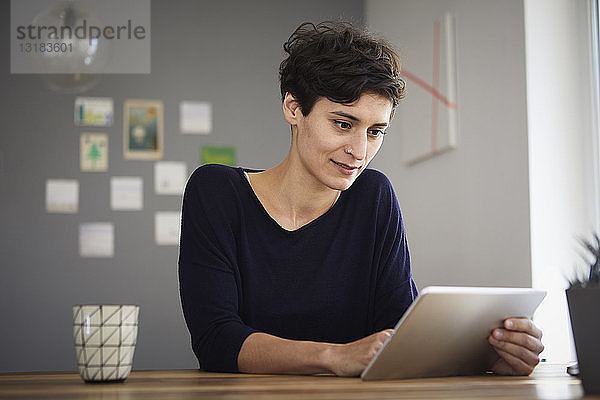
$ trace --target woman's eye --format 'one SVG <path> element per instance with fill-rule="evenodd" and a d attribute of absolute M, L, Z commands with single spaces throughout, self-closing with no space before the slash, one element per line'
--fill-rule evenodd
<path fill-rule="evenodd" d="M 371 136 L 375 137 L 379 137 L 380 136 L 385 135 L 386 132 L 383 130 L 379 129 L 375 129 L 370 131 Z"/>
<path fill-rule="evenodd" d="M 334 123 L 338 125 L 339 128 L 346 130 L 351 128 L 352 127 L 351 124 L 345 121 L 337 120 L 335 120 Z"/>

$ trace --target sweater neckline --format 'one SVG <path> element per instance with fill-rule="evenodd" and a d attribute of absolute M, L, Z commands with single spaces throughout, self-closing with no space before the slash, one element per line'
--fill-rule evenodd
<path fill-rule="evenodd" d="M 265 170 L 250 169 L 242 167 L 238 167 L 238 171 L 240 174 L 243 182 L 248 191 L 250 196 L 262 213 L 278 231 L 288 235 L 296 235 L 315 226 L 318 226 L 321 222 L 323 220 L 336 209 L 341 206 L 342 198 L 346 198 L 344 197 L 345 190 L 341 192 L 340 195 L 334 204 L 327 210 L 316 218 L 304 225 L 294 230 L 288 230 L 284 228 L 269 214 L 260 201 L 251 185 L 247 172 L 253 173 L 254 172 L 261 172 Z"/>

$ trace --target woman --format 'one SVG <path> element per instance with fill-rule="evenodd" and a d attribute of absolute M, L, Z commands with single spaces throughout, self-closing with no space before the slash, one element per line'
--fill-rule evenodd
<path fill-rule="evenodd" d="M 398 57 L 389 44 L 347 23 L 328 22 L 317 25 L 303 23 L 283 46 L 288 55 L 279 68 L 284 118 L 291 126 L 292 142 L 288 155 L 278 166 L 262 172 L 215 165 L 200 166 L 190 177 L 184 198 L 179 267 L 182 307 L 201 369 L 234 372 L 359 375 L 390 334 L 391 330 L 418 294 L 411 273 L 407 242 L 399 206 L 391 184 L 383 174 L 366 168 L 381 146 L 384 133 L 405 90 Z M 500 340 L 489 337 L 499 356 L 494 368 L 499 373 L 529 374 L 535 365 L 541 348 L 540 331 L 527 320 L 510 319 L 514 327 L 496 330 L 505 336 Z"/>

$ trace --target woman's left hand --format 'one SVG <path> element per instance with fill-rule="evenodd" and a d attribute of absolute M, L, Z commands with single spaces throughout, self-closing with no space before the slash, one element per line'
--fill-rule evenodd
<path fill-rule="evenodd" d="M 541 341 L 542 336 L 542 332 L 531 320 L 522 318 L 512 318 L 504 320 L 504 328 L 495 328 L 487 339 L 498 355 L 498 359 L 493 362 L 492 367 L 492 371 L 498 374 L 505 375 L 529 375 L 534 369 L 539 362 L 539 354 L 543 351 L 544 347 Z"/>

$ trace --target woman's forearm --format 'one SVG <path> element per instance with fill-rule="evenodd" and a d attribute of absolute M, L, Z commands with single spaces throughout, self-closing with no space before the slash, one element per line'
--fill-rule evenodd
<path fill-rule="evenodd" d="M 340 376 L 357 376 L 361 373 L 384 343 L 390 337 L 392 330 L 388 329 L 347 344 L 338 344 L 304 341 L 299 341 L 284 339 L 264 333 L 253 333 L 244 341 L 238 356 L 238 368 L 240 372 L 255 373 L 286 374 L 307 374 L 330 373 Z"/>
<path fill-rule="evenodd" d="M 238 368 L 240 372 L 255 373 L 296 374 L 307 374 L 332 373 L 329 363 L 332 348 L 340 345 L 307 341 L 298 341 L 281 338 L 261 332 L 251 334 L 244 342 L 238 356 Z"/>

